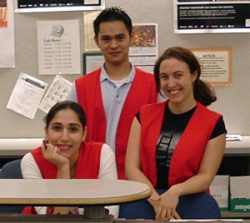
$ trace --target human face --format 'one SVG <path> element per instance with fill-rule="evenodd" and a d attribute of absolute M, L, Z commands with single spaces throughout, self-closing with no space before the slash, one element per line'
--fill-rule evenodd
<path fill-rule="evenodd" d="M 100 23 L 99 32 L 98 36 L 95 37 L 95 41 L 98 46 L 102 52 L 104 56 L 105 60 L 106 63 L 112 65 L 120 65 L 126 63 L 128 63 L 129 59 L 128 60 L 129 52 L 129 48 L 132 42 L 132 36 L 130 36 L 128 31 L 124 23 L 120 21 L 113 21 L 109 22 L 104 22 Z"/>
<path fill-rule="evenodd" d="M 162 62 L 159 69 L 160 77 L 160 81 L 161 89 L 166 96 L 168 97 L 169 101 L 169 106 L 173 108 L 178 108 L 179 111 L 185 112 L 185 110 L 192 108 L 195 103 L 193 92 L 193 84 L 197 77 L 196 71 L 194 74 L 191 74 L 188 65 L 184 62 L 174 58 L 170 58 L 163 61 Z"/>
<path fill-rule="evenodd" d="M 46 135 L 47 133 L 48 142 L 55 146 L 59 149 L 59 154 L 71 160 L 72 161 L 76 161 L 78 157 L 80 145 L 85 140 L 86 132 L 85 128 L 83 128 L 83 127 L 78 117 L 78 116 L 73 110 L 69 109 L 65 109 L 58 111 L 54 117 L 51 121 L 48 126 L 45 127 Z"/>

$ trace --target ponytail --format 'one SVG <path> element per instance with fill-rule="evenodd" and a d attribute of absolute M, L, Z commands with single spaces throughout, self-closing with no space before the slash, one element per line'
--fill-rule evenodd
<path fill-rule="evenodd" d="M 210 105 L 212 103 L 217 100 L 217 98 L 214 91 L 210 88 L 210 86 L 203 81 L 199 79 L 197 79 L 194 83 L 193 91 L 194 95 L 194 98 L 202 104 L 206 106 Z"/>

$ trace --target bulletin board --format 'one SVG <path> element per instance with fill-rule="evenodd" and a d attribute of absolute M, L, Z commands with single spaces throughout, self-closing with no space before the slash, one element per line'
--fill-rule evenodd
<path fill-rule="evenodd" d="M 185 0 L 174 0 L 174 32 L 178 34 L 199 33 L 250 33 L 250 20 L 249 16 L 250 6 L 250 1 L 236 0 L 231 0 L 227 1 L 223 0 Z"/>

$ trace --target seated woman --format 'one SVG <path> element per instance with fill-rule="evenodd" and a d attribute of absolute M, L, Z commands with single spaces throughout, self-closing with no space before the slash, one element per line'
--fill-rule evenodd
<path fill-rule="evenodd" d="M 24 156 L 21 162 L 21 167 L 23 178 L 31 179 L 98 179 L 117 179 L 117 174 L 114 154 L 110 147 L 106 144 L 95 142 L 85 142 L 86 130 L 86 120 L 84 111 L 77 103 L 70 101 L 63 101 L 54 105 L 50 110 L 45 118 L 45 138 L 44 145 L 33 150 Z M 79 214 L 84 210 L 73 207 L 26 207 L 23 212 L 25 214 L 33 213 L 42 214 Z M 118 206 L 109 206 L 110 214 L 117 218 L 118 212 Z"/>
<path fill-rule="evenodd" d="M 167 102 L 148 105 L 142 107 L 137 117 L 135 117 L 131 128 L 126 158 L 126 177 L 130 180 L 139 181 L 145 183 L 151 187 L 153 192 L 147 203 L 150 208 L 142 211 L 145 216 L 136 216 L 143 218 L 170 219 L 205 217 L 208 215 L 196 213 L 203 208 L 202 213 L 210 211 L 208 202 L 198 203 L 206 199 L 212 198 L 207 192 L 212 181 L 220 165 L 225 149 L 225 137 L 226 131 L 222 115 L 209 109 L 206 107 L 216 100 L 215 96 L 208 86 L 204 82 L 200 80 L 201 70 L 199 62 L 190 50 L 180 47 L 173 47 L 166 50 L 157 61 L 154 68 L 154 75 L 158 91 L 164 94 L 168 98 Z M 216 218 L 220 215 L 217 203 L 217 214 L 212 214 L 207 218 Z M 189 211 L 184 212 L 181 203 L 185 203 Z M 194 204 L 189 201 L 195 201 L 197 209 L 195 210 Z M 134 208 L 138 214 L 139 209 Z"/>

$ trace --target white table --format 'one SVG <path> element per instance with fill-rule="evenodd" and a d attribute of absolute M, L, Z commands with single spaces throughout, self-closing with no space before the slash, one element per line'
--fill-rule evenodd
<path fill-rule="evenodd" d="M 75 179 L 71 180 L 59 179 L 48 180 L 42 179 L 1 179 L 0 184 L 0 205 L 24 205 L 41 206 L 45 205 L 60 206 L 84 206 L 84 217 L 91 218 L 105 218 L 105 211 L 104 206 L 117 204 L 139 200 L 149 197 L 151 193 L 150 188 L 146 185 L 138 182 L 122 180 L 105 180 L 95 179 L 79 180 Z"/>

